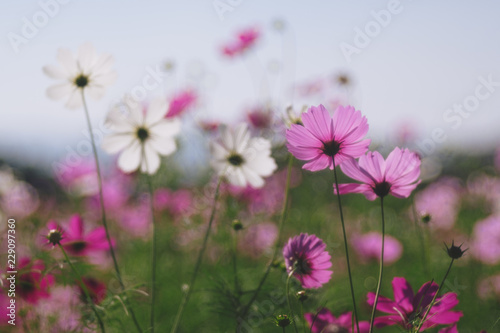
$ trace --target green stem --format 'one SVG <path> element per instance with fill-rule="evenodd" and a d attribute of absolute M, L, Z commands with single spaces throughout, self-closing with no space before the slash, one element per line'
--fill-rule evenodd
<path fill-rule="evenodd" d="M 424 232 L 422 228 L 418 222 L 418 215 L 416 210 L 415 203 L 414 199 L 413 198 L 412 209 L 414 218 L 413 220 L 414 222 L 415 232 L 418 236 L 420 242 L 420 246 L 422 253 L 422 263 L 425 275 L 429 275 L 428 262 L 426 253 L 427 253 L 426 249 L 424 236 Z"/>
<path fill-rule="evenodd" d="M 375 298 L 371 316 L 370 324 L 370 328 L 369 333 L 373 332 L 373 330 L 375 315 L 376 310 L 380 292 L 383 275 L 384 257 L 384 248 L 385 248 L 384 244 L 385 240 L 385 221 L 384 214 L 383 197 L 380 197 L 381 206 L 382 222 L 382 239 L 381 254 L 378 281 Z"/>
<path fill-rule="evenodd" d="M 180 305 L 172 328 L 171 333 L 176 333 L 185 307 L 188 302 L 192 292 L 194 288 L 194 286 L 198 273 L 201 263 L 207 244 L 213 221 L 215 216 L 217 200 L 218 200 L 219 194 L 220 185 L 222 181 L 222 177 L 220 177 L 217 184 L 214 196 L 213 204 L 210 217 L 209 222 L 204 238 L 203 243 L 197 258 L 194 271 L 189 284 L 187 292 L 185 293 Z"/>
<path fill-rule="evenodd" d="M 155 329 L 155 315 L 154 311 L 155 307 L 156 291 L 156 264 L 157 260 L 156 255 L 157 250 L 156 249 L 157 245 L 156 244 L 156 226 L 154 212 L 153 192 L 153 188 L 151 180 L 152 177 L 149 174 L 147 177 L 148 188 L 150 195 L 150 205 L 152 224 L 153 228 L 152 235 L 151 263 L 152 267 L 151 275 L 151 303 L 150 320 L 150 324 L 151 332 L 154 333 Z M 146 167 L 148 169 L 147 164 Z"/>
<path fill-rule="evenodd" d="M 233 249 L 232 253 L 233 259 L 233 271 L 234 277 L 235 291 L 239 296 L 240 294 L 240 288 L 238 279 L 237 268 L 237 241 L 238 231 L 234 231 L 233 238 Z"/>
<path fill-rule="evenodd" d="M 453 264 L 455 259 L 453 258 L 452 258 L 445 275 L 442 280 L 430 304 L 427 309 L 425 314 L 422 318 L 418 327 L 417 328 L 416 332 L 419 332 L 421 327 L 425 321 L 431 309 L 435 303 L 435 301 L 441 289 L 444 284 Z"/>
<path fill-rule="evenodd" d="M 297 324 L 296 326 L 295 316 L 291 305 L 289 289 L 290 281 L 292 275 L 294 274 L 295 270 L 292 270 L 288 275 L 286 283 L 286 289 L 287 301 L 290 313 L 290 317 L 292 318 L 292 323 L 294 327 L 296 333 L 298 333 Z"/>
<path fill-rule="evenodd" d="M 303 324 L 303 332 L 306 333 L 307 333 L 306 325 L 306 321 L 304 319 L 303 302 L 304 301 L 299 302 L 301 303 L 301 320 Z"/>
<path fill-rule="evenodd" d="M 97 150 L 92 129 L 89 112 L 84 93 L 84 89 L 81 89 L 82 100 L 84 108 L 84 112 L 91 141 L 94 159 L 95 161 L 97 175 L 99 194 L 99 198 L 101 209 L 101 213 L 102 221 L 105 231 L 107 242 L 108 242 L 114 266 L 115 271 L 122 291 L 125 291 L 125 288 L 118 265 L 116 258 L 109 231 L 107 223 L 106 215 L 105 211 L 103 189 L 102 183 L 102 179 Z M 143 332 L 136 318 L 133 310 L 129 303 L 127 298 L 124 298 L 125 302 L 135 326 L 138 332 Z"/>
<path fill-rule="evenodd" d="M 348 244 L 346 233 L 343 213 L 341 200 L 341 196 L 339 190 L 338 182 L 335 163 L 334 161 L 334 157 L 332 157 L 332 161 L 334 166 L 333 170 L 334 172 L 334 177 L 337 195 L 342 228 L 344 242 L 344 246 L 345 252 L 349 278 L 351 295 L 352 298 L 354 314 L 357 332 L 360 332 L 359 326 L 357 309 L 354 290 L 351 270 L 349 257 Z M 354 325 L 352 325 L 352 331 L 354 331 Z"/>
<path fill-rule="evenodd" d="M 83 290 L 87 300 L 91 307 L 98 321 L 101 331 L 102 332 L 104 333 L 105 331 L 104 325 L 102 320 L 89 293 L 87 288 L 80 275 L 76 269 L 71 262 L 70 259 L 67 254 L 62 245 L 60 243 L 58 244 L 64 256 L 70 267 L 73 271 L 79 284 L 81 285 L 82 290 Z"/>
<path fill-rule="evenodd" d="M 266 270 L 263 276 L 259 282 L 258 286 L 251 298 L 244 308 L 244 309 L 240 316 L 240 320 L 244 320 L 250 309 L 252 304 L 256 299 L 266 280 L 269 274 L 275 260 L 279 252 L 282 240 L 282 233 L 286 216 L 286 210 L 288 205 L 288 201 L 290 182 L 291 172 L 293 164 L 293 155 L 289 154 L 286 183 L 284 193 L 284 199 L 279 222 L 279 226 L 278 239 L 271 259 L 266 268 Z"/>

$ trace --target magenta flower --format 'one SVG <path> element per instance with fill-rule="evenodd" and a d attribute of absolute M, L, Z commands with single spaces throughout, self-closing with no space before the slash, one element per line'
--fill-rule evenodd
<path fill-rule="evenodd" d="M 344 107 L 339 105 L 332 118 L 322 104 L 317 107 L 311 107 L 307 112 L 302 114 L 302 120 L 303 126 L 296 124 L 292 124 L 290 129 L 286 131 L 287 146 L 289 151 L 298 159 L 308 161 L 303 167 L 303 169 L 314 171 L 322 170 L 328 167 L 332 170 L 334 166 L 333 159 L 336 166 L 349 159 L 359 157 L 366 152 L 371 141 L 370 139 L 363 139 L 369 128 L 366 118 L 362 116 L 360 111 L 357 111 L 351 106 Z"/>
<path fill-rule="evenodd" d="M 476 223 L 474 227 L 473 236 L 471 247 L 471 252 L 474 257 L 485 264 L 494 265 L 500 263 L 500 216 L 491 216 L 486 219 Z"/>
<path fill-rule="evenodd" d="M 457 325 L 456 324 L 442 329 L 440 329 L 438 333 L 458 333 Z"/>
<path fill-rule="evenodd" d="M 330 280 L 333 272 L 327 269 L 332 266 L 329 253 L 325 250 L 326 244 L 320 239 L 314 235 L 310 235 L 302 233 L 290 239 L 283 249 L 283 254 L 288 274 L 294 271 L 293 275 L 301 282 L 303 288 L 319 288 Z"/>
<path fill-rule="evenodd" d="M 342 314 L 337 318 L 333 315 L 331 311 L 326 308 L 324 308 L 316 314 L 310 313 L 305 313 L 304 317 L 308 323 L 311 328 L 312 333 L 342 332 L 350 333 L 354 332 L 358 332 L 356 326 L 352 332 L 352 312 L 347 312 Z M 359 333 L 369 333 L 369 322 L 365 321 L 359 321 Z"/>
<path fill-rule="evenodd" d="M 154 206 L 156 210 L 162 211 L 166 210 L 174 217 L 181 216 L 189 212 L 191 207 L 193 203 L 193 199 L 192 195 L 189 191 L 185 189 L 181 189 L 176 191 L 172 191 L 168 189 L 164 188 L 160 188 L 155 191 L 153 196 Z"/>
<path fill-rule="evenodd" d="M 222 52 L 225 56 L 232 57 L 242 54 L 254 45 L 260 35 L 259 31 L 255 28 L 248 28 L 238 33 L 236 40 L 228 44 L 222 48 Z"/>
<path fill-rule="evenodd" d="M 169 104 L 168 111 L 165 117 L 170 118 L 180 115 L 195 104 L 197 100 L 197 96 L 194 91 L 190 90 L 186 90 L 180 92 L 172 98 Z"/>
<path fill-rule="evenodd" d="M 90 277 L 83 277 L 82 280 L 92 301 L 96 304 L 99 304 L 105 299 L 107 291 L 106 285 L 102 282 L 101 282 L 94 278 Z M 80 285 L 78 286 L 82 299 L 87 302 L 86 296 L 84 291 Z"/>
<path fill-rule="evenodd" d="M 433 282 L 428 282 L 423 285 L 416 294 L 405 278 L 399 277 L 395 277 L 392 282 L 394 297 L 394 301 L 380 295 L 377 306 L 377 310 L 390 314 L 389 315 L 376 318 L 374 323 L 377 328 L 393 325 L 398 325 L 407 330 L 418 327 L 426 312 L 434 296 L 438 289 L 438 285 Z M 437 297 L 434 304 L 421 327 L 420 331 L 439 325 L 449 325 L 457 323 L 462 315 L 462 311 L 452 311 L 450 310 L 458 304 L 457 294 L 451 292 Z M 375 293 L 369 292 L 367 296 L 367 301 L 370 306 L 373 306 L 375 298 Z"/>
<path fill-rule="evenodd" d="M 389 155 L 385 161 L 379 152 L 369 152 L 359 158 L 359 162 L 353 159 L 348 160 L 341 165 L 341 170 L 348 176 L 363 183 L 364 184 L 339 184 L 339 190 L 340 194 L 355 193 L 363 193 L 368 200 L 374 200 L 378 197 L 383 197 L 390 194 L 398 198 L 407 198 L 420 182 L 418 178 L 420 174 L 420 159 L 417 154 L 407 149 L 402 150 L 396 147 Z M 337 193 L 335 187 L 333 192 Z"/>
<path fill-rule="evenodd" d="M 415 208 L 418 215 L 422 218 L 428 219 L 431 227 L 443 230 L 448 230 L 452 228 L 455 223 L 456 217 L 458 213 L 461 197 L 461 189 L 458 180 L 453 178 L 443 178 L 433 183 L 422 191 L 416 194 L 415 199 Z"/>
<path fill-rule="evenodd" d="M 382 234 L 378 232 L 374 231 L 361 235 L 352 236 L 352 241 L 351 243 L 361 260 L 365 262 L 371 259 L 374 259 L 380 261 L 382 244 Z M 384 251 L 384 265 L 389 265 L 397 261 L 401 257 L 403 250 L 401 243 L 395 238 L 385 234 Z"/>
<path fill-rule="evenodd" d="M 68 227 L 64 228 L 60 227 L 55 221 L 49 221 L 48 226 L 48 230 L 62 230 L 63 237 L 60 243 L 69 254 L 77 256 L 87 256 L 96 252 L 109 250 L 109 244 L 107 240 L 104 227 L 98 227 L 87 233 L 84 232 L 84 225 L 82 217 L 76 214 L 71 217 Z"/>
<path fill-rule="evenodd" d="M 244 235 L 243 236 L 238 244 L 239 250 L 253 258 L 258 258 L 265 253 L 266 250 L 270 250 L 277 239 L 278 235 L 278 227 L 273 223 L 261 223 L 249 226 L 243 230 Z"/>
<path fill-rule="evenodd" d="M 265 129 L 270 128 L 272 121 L 272 114 L 270 109 L 265 107 L 257 107 L 250 110 L 247 114 L 247 119 L 254 129 Z"/>
<path fill-rule="evenodd" d="M 24 257 L 19 260 L 17 269 L 19 272 L 16 278 L 16 293 L 23 299 L 32 304 L 36 304 L 41 299 L 50 297 L 48 289 L 54 284 L 55 280 L 53 276 L 49 274 L 44 274 L 45 266 L 41 260 L 37 260 L 32 262 L 30 258 Z"/>

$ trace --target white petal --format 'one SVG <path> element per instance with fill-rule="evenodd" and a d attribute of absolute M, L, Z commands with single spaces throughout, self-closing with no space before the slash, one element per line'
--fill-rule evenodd
<path fill-rule="evenodd" d="M 92 44 L 90 43 L 86 43 L 82 45 L 81 45 L 78 51 L 78 62 L 81 71 L 88 75 L 89 74 L 91 73 L 92 66 L 93 66 L 97 59 L 96 53 L 94 48 Z"/>
<path fill-rule="evenodd" d="M 214 160 L 218 160 L 225 161 L 228 155 L 229 155 L 229 151 L 225 148 L 219 144 L 215 142 L 212 142 L 210 146 L 210 151 L 214 158 Z"/>
<path fill-rule="evenodd" d="M 112 55 L 107 54 L 99 55 L 92 69 L 92 74 L 99 76 L 106 74 L 112 71 L 111 69 L 114 63 L 114 59 Z"/>
<path fill-rule="evenodd" d="M 124 149 L 128 146 L 132 144 L 132 143 L 135 138 L 132 134 L 112 134 L 103 138 L 102 147 L 107 153 L 114 154 Z"/>
<path fill-rule="evenodd" d="M 159 169 L 160 165 L 160 158 L 159 156 L 148 142 L 144 145 L 144 152 L 143 150 L 144 156 L 142 157 L 141 170 L 142 172 L 146 172 L 149 174 L 153 174 Z"/>
<path fill-rule="evenodd" d="M 82 100 L 81 91 L 80 89 L 74 89 L 70 96 L 70 97 L 65 106 L 70 109 L 75 109 L 81 107 L 83 104 Z"/>
<path fill-rule="evenodd" d="M 246 166 L 242 166 L 242 171 L 245 176 L 246 179 L 251 186 L 255 188 L 261 188 L 265 183 L 263 179 L 252 170 Z"/>
<path fill-rule="evenodd" d="M 161 121 L 157 123 L 153 126 L 149 128 L 149 129 L 154 136 L 171 138 L 178 134 L 180 132 L 181 128 L 181 124 L 180 120 L 176 118 L 177 119 L 166 119 Z"/>
<path fill-rule="evenodd" d="M 67 75 L 66 74 L 60 67 L 51 65 L 48 65 L 43 67 L 43 72 L 50 77 L 54 79 L 63 79 L 67 78 Z"/>
<path fill-rule="evenodd" d="M 106 127 L 115 132 L 126 133 L 135 133 L 136 129 L 139 124 L 133 123 L 132 119 L 126 114 L 122 113 L 119 107 L 113 107 L 108 113 L 105 123 Z"/>
<path fill-rule="evenodd" d="M 242 169 L 239 167 L 229 167 L 226 172 L 225 175 L 229 182 L 234 185 L 237 186 L 244 187 L 248 184 L 243 173 Z"/>
<path fill-rule="evenodd" d="M 168 105 L 165 99 L 163 98 L 156 98 L 151 101 L 151 102 L 148 108 L 145 118 L 145 124 L 146 126 L 150 126 L 154 124 L 163 119 L 168 111 Z"/>
<path fill-rule="evenodd" d="M 127 117 L 131 123 L 135 124 L 137 126 L 141 126 L 144 124 L 144 120 L 143 105 L 134 100 L 132 97 L 127 95 L 124 99 L 124 105 L 126 108 L 127 113 Z"/>
<path fill-rule="evenodd" d="M 166 156 L 171 154 L 176 151 L 177 146 L 175 140 L 170 137 L 157 137 L 155 136 L 151 138 L 148 142 L 155 151 L 162 155 Z"/>
<path fill-rule="evenodd" d="M 103 86 L 97 85 L 89 85 L 89 86 L 85 88 L 85 93 L 86 91 L 87 95 L 93 99 L 97 100 L 103 97 L 105 93 L 105 89 Z"/>
<path fill-rule="evenodd" d="M 137 170 L 141 162 L 141 155 L 142 151 L 141 146 L 138 140 L 134 140 L 132 144 L 126 149 L 122 152 L 118 160 L 118 165 L 120 169 L 126 173 L 129 173 Z"/>
<path fill-rule="evenodd" d="M 79 72 L 76 61 L 73 56 L 73 55 L 70 50 L 66 49 L 60 49 L 58 50 L 57 59 L 60 64 L 61 64 L 65 71 L 67 75 L 65 76 L 70 77 L 74 77 Z"/>
<path fill-rule="evenodd" d="M 236 127 L 234 139 L 234 147 L 233 149 L 239 153 L 242 153 L 243 151 L 247 146 L 248 142 L 250 138 L 250 135 L 248 131 L 247 126 L 244 122 Z"/>
<path fill-rule="evenodd" d="M 72 84 L 68 83 L 64 83 L 62 84 L 54 85 L 49 87 L 46 92 L 48 97 L 55 100 L 59 100 L 66 96 L 70 95 L 76 89 Z"/>
<path fill-rule="evenodd" d="M 224 127 L 222 130 L 221 136 L 223 144 L 227 149 L 231 151 L 234 150 L 234 141 L 233 134 L 230 129 L 229 127 Z"/>
<path fill-rule="evenodd" d="M 101 75 L 93 75 L 93 72 L 90 76 L 90 79 L 92 84 L 99 85 L 105 87 L 112 85 L 116 80 L 118 76 L 116 72 L 115 71 L 111 71 Z"/>
<path fill-rule="evenodd" d="M 248 148 L 243 152 L 243 156 L 245 160 L 245 165 L 261 176 L 269 176 L 278 168 L 274 160 L 271 156 L 271 144 L 269 140 L 261 138 L 254 138 L 250 140 Z"/>

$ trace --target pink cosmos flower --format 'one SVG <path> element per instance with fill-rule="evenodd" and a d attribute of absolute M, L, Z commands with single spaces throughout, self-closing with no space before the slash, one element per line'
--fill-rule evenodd
<path fill-rule="evenodd" d="M 382 238 L 382 234 L 378 232 L 374 231 L 361 235 L 353 235 L 351 244 L 362 261 L 366 262 L 371 259 L 374 259 L 380 261 L 381 256 Z M 400 242 L 395 238 L 389 235 L 385 235 L 384 250 L 384 265 L 390 265 L 400 259 L 403 251 L 403 248 Z"/>
<path fill-rule="evenodd" d="M 106 251 L 110 249 L 106 236 L 104 227 L 98 227 L 87 233 L 84 232 L 84 223 L 82 217 L 76 213 L 70 219 L 69 225 L 65 228 L 60 227 L 55 221 L 49 221 L 47 226 L 49 230 L 57 229 L 62 231 L 63 239 L 59 242 L 69 254 L 77 256 L 87 256 L 102 251 Z M 114 247 L 114 241 L 112 241 L 113 245 Z"/>
<path fill-rule="evenodd" d="M 326 244 L 320 239 L 314 235 L 310 235 L 302 233 L 290 239 L 283 249 L 283 254 L 285 261 L 288 274 L 294 271 L 293 275 L 301 282 L 303 288 L 319 288 L 330 280 L 333 271 L 328 270 L 332 265 L 329 254 L 326 250 Z"/>
<path fill-rule="evenodd" d="M 258 224 L 252 225 L 243 231 L 244 234 L 240 241 L 238 245 L 239 250 L 253 258 L 258 258 L 263 255 L 266 250 L 270 249 L 277 240 L 278 232 L 278 227 L 273 223 L 262 223 Z"/>
<path fill-rule="evenodd" d="M 312 313 L 305 313 L 304 317 L 308 323 L 311 328 L 312 333 L 345 332 L 347 333 L 358 332 L 356 326 L 352 332 L 352 312 L 347 312 L 340 315 L 337 319 L 331 311 L 326 308 L 322 308 L 316 315 Z M 369 333 L 369 322 L 365 321 L 359 321 L 359 333 Z"/>
<path fill-rule="evenodd" d="M 471 252 L 474 257 L 485 264 L 494 265 L 500 263 L 500 216 L 491 216 L 486 219 L 476 223 L 474 227 L 473 236 L 471 247 Z"/>
<path fill-rule="evenodd" d="M 181 189 L 176 191 L 172 191 L 168 189 L 164 188 L 160 188 L 155 191 L 153 198 L 155 210 L 156 209 L 160 211 L 167 210 L 173 217 L 177 217 L 186 214 L 191 208 L 193 204 L 193 198 L 191 192 L 185 189 Z"/>
<path fill-rule="evenodd" d="M 453 178 L 443 178 L 433 183 L 422 191 L 416 194 L 415 199 L 415 208 L 419 216 L 429 218 L 429 225 L 434 228 L 445 230 L 451 229 L 455 223 L 460 203 L 461 195 L 461 188 L 458 180 Z"/>
<path fill-rule="evenodd" d="M 252 126 L 253 127 L 257 129 L 266 129 L 270 127 L 271 126 L 272 118 L 272 114 L 270 109 L 265 107 L 256 107 L 247 113 L 247 118 L 249 122 Z"/>
<path fill-rule="evenodd" d="M 415 295 L 412 288 L 405 278 L 399 277 L 395 277 L 392 282 L 394 297 L 394 301 L 380 295 L 376 310 L 390 314 L 389 315 L 376 318 L 374 323 L 377 328 L 394 325 L 400 325 L 404 330 L 409 330 L 418 326 L 423 318 L 434 296 L 438 289 L 438 285 L 433 282 L 428 282 L 423 285 Z M 458 303 L 457 294 L 450 292 L 437 297 L 435 302 L 421 327 L 420 331 L 439 325 L 449 325 L 457 323 L 462 315 L 462 311 L 451 311 Z M 369 292 L 367 296 L 367 301 L 370 306 L 373 306 L 375 298 L 375 293 Z"/>
<path fill-rule="evenodd" d="M 16 277 L 16 293 L 23 299 L 32 304 L 37 304 L 40 299 L 48 298 L 50 296 L 49 291 L 49 287 L 53 285 L 55 281 L 54 276 L 48 274 L 44 274 L 45 266 L 41 260 L 37 260 L 32 262 L 30 258 L 24 257 L 19 260 L 17 269 L 19 273 Z"/>
<path fill-rule="evenodd" d="M 55 172 L 56 179 L 63 188 L 71 194 L 84 196 L 97 194 L 98 190 L 97 177 L 95 167 L 95 163 L 91 160 L 81 160 L 75 163 L 69 163 L 64 161 L 60 162 L 54 170 Z"/>
<path fill-rule="evenodd" d="M 385 161 L 379 152 L 370 152 L 360 157 L 359 162 L 353 159 L 348 160 L 341 165 L 341 170 L 348 176 L 356 180 L 363 182 L 363 184 L 339 184 L 339 190 L 340 194 L 355 193 L 363 193 L 368 200 L 374 200 L 378 197 L 383 197 L 390 194 L 398 198 L 407 198 L 420 182 L 418 179 L 420 174 L 420 159 L 417 154 L 407 149 L 402 150 L 396 147 L 389 155 Z"/>
<path fill-rule="evenodd" d="M 485 205 L 484 209 L 491 212 L 500 214 L 500 178 L 495 177 L 484 174 L 478 174 L 473 176 L 472 176 L 467 179 L 467 195 L 463 198 L 472 202 L 476 206 L 481 205 Z"/>
<path fill-rule="evenodd" d="M 138 237 L 147 237 L 151 229 L 151 212 L 148 201 L 144 200 L 140 200 L 139 204 L 124 207 L 116 217 L 118 223 L 127 231 L 132 235 Z"/>
<path fill-rule="evenodd" d="M 252 27 L 239 32 L 237 36 L 237 40 L 227 44 L 227 45 L 222 48 L 222 52 L 225 56 L 232 57 L 242 54 L 254 45 L 260 35 L 260 33 L 257 29 Z"/>
<path fill-rule="evenodd" d="M 180 92 L 174 96 L 170 102 L 169 106 L 168 111 L 165 117 L 170 118 L 180 115 L 195 104 L 197 100 L 197 96 L 195 92 L 191 90 L 186 90 Z"/>
<path fill-rule="evenodd" d="M 303 169 L 314 171 L 322 170 L 328 167 L 331 169 L 347 160 L 361 156 L 366 152 L 371 141 L 370 139 L 363 139 L 369 128 L 366 118 L 362 116 L 360 111 L 357 111 L 351 106 L 344 107 L 339 105 L 332 118 L 322 104 L 317 107 L 311 107 L 307 112 L 302 114 L 302 120 L 303 126 L 296 124 L 292 124 L 290 129 L 286 131 L 287 146 L 289 151 L 298 159 L 308 161 L 303 167 Z"/>
<path fill-rule="evenodd" d="M 131 176 L 123 173 L 119 170 L 115 170 L 114 175 L 103 180 L 102 188 L 105 208 L 110 215 L 115 215 L 120 211 L 129 199 L 133 188 Z M 100 214 L 101 210 L 99 193 L 96 193 L 87 199 L 87 206 L 90 210 Z"/>
<path fill-rule="evenodd" d="M 440 329 L 438 333 L 458 333 L 457 325 L 455 323 L 454 325 L 441 329 Z"/>
<path fill-rule="evenodd" d="M 479 297 L 484 300 L 491 298 L 493 298 L 500 299 L 500 275 L 494 275 L 481 280 L 478 285 L 477 292 Z"/>
<path fill-rule="evenodd" d="M 94 278 L 88 277 L 83 277 L 82 280 L 88 292 L 90 297 L 95 304 L 99 304 L 105 299 L 107 291 L 106 285 L 102 282 L 101 282 Z M 80 285 L 78 286 L 82 299 L 86 302 L 87 300 L 84 291 Z"/>

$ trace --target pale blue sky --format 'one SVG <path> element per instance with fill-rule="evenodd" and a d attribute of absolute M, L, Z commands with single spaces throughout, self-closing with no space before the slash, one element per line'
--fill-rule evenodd
<path fill-rule="evenodd" d="M 200 88 L 205 104 L 197 113 L 233 120 L 237 112 L 265 97 L 270 97 L 282 105 L 303 102 L 282 88 L 296 80 L 302 81 L 338 71 L 352 72 L 356 82 L 351 102 L 366 115 L 370 124 L 370 136 L 375 139 L 386 139 L 402 121 L 410 121 L 423 140 L 430 138 L 435 128 L 441 128 L 447 139 L 439 146 L 454 146 L 479 149 L 500 144 L 500 84 L 481 100 L 475 111 L 461 115 L 445 111 L 457 103 L 471 102 L 482 77 L 500 83 L 500 43 L 496 37 L 500 29 L 500 3 L 493 1 L 436 1 L 401 0 L 389 23 L 373 34 L 370 44 L 362 49 L 347 62 L 340 49 L 342 42 L 354 45 L 355 29 L 367 29 L 376 22 L 370 11 L 388 10 L 392 1 L 265 1 L 261 0 L 121 1 L 74 0 L 60 5 L 57 13 L 15 53 L 8 38 L 9 33 L 21 35 L 25 17 L 31 21 L 43 9 L 41 4 L 57 0 L 33 1 L 4 0 L 0 3 L 1 67 L 0 89 L 2 93 L 0 132 L 0 155 L 21 158 L 29 155 L 32 161 L 44 165 L 64 156 L 68 145 L 73 147 L 83 140 L 84 120 L 81 110 L 71 111 L 64 109 L 64 103 L 50 100 L 45 96 L 45 89 L 54 82 L 42 73 L 42 66 L 56 63 L 55 57 L 58 47 L 74 49 L 86 41 L 92 42 L 99 52 L 114 54 L 119 80 L 108 91 L 102 100 L 90 103 L 91 115 L 95 125 L 102 121 L 110 105 L 142 80 L 147 73 L 146 69 L 171 60 L 177 64 L 175 73 L 165 76 L 162 87 L 150 92 L 151 96 L 172 91 L 190 84 Z M 243 60 L 228 61 L 220 56 L 219 47 L 239 30 L 252 25 L 260 27 L 264 35 L 255 53 Z M 272 27 L 274 19 L 283 19 L 288 26 L 282 38 Z M 213 3 L 230 3 L 233 10 L 224 13 L 221 21 Z M 283 62 L 281 75 L 269 74 L 268 64 L 274 61 Z M 323 100 L 310 100 L 311 104 L 320 104 Z M 442 119 L 447 113 L 449 121 Z"/>

